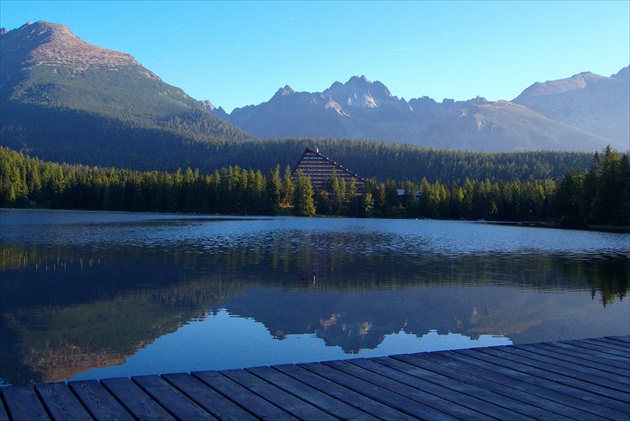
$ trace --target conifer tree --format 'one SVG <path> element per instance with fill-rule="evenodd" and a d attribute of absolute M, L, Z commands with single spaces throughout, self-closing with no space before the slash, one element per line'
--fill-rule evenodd
<path fill-rule="evenodd" d="M 294 202 L 294 214 L 297 216 L 314 216 L 316 213 L 313 196 L 313 190 L 310 178 L 306 176 L 299 170 L 296 175 L 294 197 L 293 204 Z"/>

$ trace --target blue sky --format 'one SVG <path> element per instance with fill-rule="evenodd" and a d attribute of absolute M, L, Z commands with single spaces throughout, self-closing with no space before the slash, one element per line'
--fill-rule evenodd
<path fill-rule="evenodd" d="M 335 81 L 344 82 L 355 75 L 381 81 L 397 96 L 407 99 L 428 96 L 439 101 L 445 98 L 464 100 L 480 95 L 490 100 L 512 99 L 534 82 L 566 78 L 583 71 L 609 76 L 630 64 L 630 1 L 580 1 L 510 1 L 506 2 L 446 1 L 403 2 L 359 1 L 270 2 L 170 1 L 19 1 L 1 0 L 0 5 L 0 25 L 11 31 L 29 21 L 45 20 L 64 24 L 86 42 L 131 54 L 143 65 L 168 83 L 180 87 L 197 100 L 207 99 L 230 112 L 233 108 L 267 101 L 280 88 L 287 84 L 299 91 L 323 91 Z"/>

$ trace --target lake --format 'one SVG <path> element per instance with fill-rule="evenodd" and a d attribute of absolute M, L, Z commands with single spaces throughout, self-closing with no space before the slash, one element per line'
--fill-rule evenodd
<path fill-rule="evenodd" d="M 630 334 L 630 305 L 627 298 L 630 269 L 630 235 L 498 225 L 476 222 L 452 221 L 272 217 L 241 217 L 29 210 L 0 210 L 1 247 L 0 275 L 0 381 L 2 385 L 237 368 L 452 349 Z"/>

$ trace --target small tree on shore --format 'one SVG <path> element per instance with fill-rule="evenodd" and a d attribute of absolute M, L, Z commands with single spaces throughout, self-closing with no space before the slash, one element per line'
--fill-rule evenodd
<path fill-rule="evenodd" d="M 306 176 L 299 170 L 296 175 L 294 187 L 294 214 L 297 216 L 314 216 L 316 213 L 314 202 L 312 185 L 309 177 Z"/>

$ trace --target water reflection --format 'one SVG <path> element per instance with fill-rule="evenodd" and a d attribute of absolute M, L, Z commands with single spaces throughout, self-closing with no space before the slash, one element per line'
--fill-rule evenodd
<path fill-rule="evenodd" d="M 0 377 L 14 384 L 67 379 L 87 370 L 86 376 L 143 374 L 318 360 L 382 352 L 387 354 L 429 350 L 427 338 L 459 338 L 460 345 L 527 342 L 630 333 L 630 308 L 627 301 L 629 266 L 628 236 L 435 221 L 392 221 L 304 219 L 213 218 L 76 212 L 2 212 L 0 332 Z M 226 345 L 234 335 L 242 345 Z"/>

